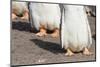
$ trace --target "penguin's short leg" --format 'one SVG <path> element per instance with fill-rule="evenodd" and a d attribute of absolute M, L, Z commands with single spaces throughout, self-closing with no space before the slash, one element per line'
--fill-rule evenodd
<path fill-rule="evenodd" d="M 89 48 L 84 48 L 83 53 L 84 55 L 88 55 L 88 56 L 93 54 L 87 49 Z"/>
<path fill-rule="evenodd" d="M 55 37 L 59 37 L 59 29 L 57 28 L 55 28 L 52 34 L 51 35 L 51 36 L 57 38 Z"/>
<path fill-rule="evenodd" d="M 75 54 L 70 50 L 72 49 L 67 48 L 67 53 L 64 55 L 69 56 L 71 56 Z"/>
<path fill-rule="evenodd" d="M 14 13 L 12 13 L 12 20 L 16 19 L 17 17 L 18 16 Z"/>
<path fill-rule="evenodd" d="M 41 37 L 42 36 L 46 36 L 47 35 L 46 31 L 47 32 L 45 27 L 42 25 L 40 27 L 40 32 L 36 33 L 37 36 Z"/>
<path fill-rule="evenodd" d="M 26 9 L 24 12 L 22 17 L 20 18 L 23 20 L 28 20 L 29 18 L 28 10 Z"/>

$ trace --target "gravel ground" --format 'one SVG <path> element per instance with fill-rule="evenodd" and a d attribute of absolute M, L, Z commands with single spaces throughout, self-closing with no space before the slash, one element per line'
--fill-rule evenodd
<path fill-rule="evenodd" d="M 11 36 L 11 65 L 23 65 L 36 64 L 40 64 L 55 63 L 60 63 L 64 62 L 66 63 L 71 62 L 86 61 L 94 61 L 96 60 L 95 57 L 96 59 L 95 54 L 95 48 L 96 44 L 95 41 L 96 43 L 95 38 L 96 40 L 95 35 L 95 26 L 96 20 L 95 22 L 95 17 L 89 17 L 89 20 L 92 32 L 93 38 L 93 44 L 90 50 L 93 54 L 94 55 L 88 56 L 82 55 L 82 53 L 76 53 L 74 56 L 68 57 L 64 55 L 66 51 L 65 50 L 61 48 L 60 39 L 61 38 L 52 38 L 50 35 L 50 33 L 48 36 L 44 37 L 37 37 L 35 34 L 35 33 L 30 32 L 30 23 L 28 21 L 24 21 L 20 20 L 19 19 L 14 21 L 13 23 L 12 21 Z"/>

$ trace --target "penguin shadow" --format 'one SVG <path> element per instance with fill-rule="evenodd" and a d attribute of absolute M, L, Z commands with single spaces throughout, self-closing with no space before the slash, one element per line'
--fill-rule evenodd
<path fill-rule="evenodd" d="M 30 41 L 34 42 L 37 46 L 45 50 L 46 50 L 55 54 L 64 53 L 65 52 L 64 48 L 63 50 L 59 44 L 50 42 L 37 39 L 30 39 Z"/>
<path fill-rule="evenodd" d="M 13 20 L 11 24 L 12 25 L 12 29 L 15 29 L 21 31 L 25 31 L 29 32 L 31 28 L 31 24 L 28 22 L 30 21 L 17 19 L 15 20 Z"/>

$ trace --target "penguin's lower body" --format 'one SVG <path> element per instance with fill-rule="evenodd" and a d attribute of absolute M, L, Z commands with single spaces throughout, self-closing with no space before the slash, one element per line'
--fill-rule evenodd
<path fill-rule="evenodd" d="M 69 56 L 74 55 L 74 52 L 80 52 L 82 51 L 84 55 L 89 55 L 93 54 L 89 51 L 89 49 L 92 43 L 92 40 L 90 27 L 89 25 L 87 16 L 85 12 L 84 6 L 72 5 L 63 5 L 64 7 L 62 19 L 63 20 L 62 22 L 61 33 L 62 47 L 63 49 L 64 47 L 66 51 L 67 49 L 67 53 L 65 55 Z"/>
<path fill-rule="evenodd" d="M 53 37 L 58 37 L 59 35 L 60 20 L 61 16 L 60 18 L 60 8 L 58 4 L 52 4 L 38 3 L 31 3 L 29 4 L 30 14 L 32 15 L 30 15 L 32 19 L 31 20 L 31 27 L 37 29 L 39 32 L 35 35 L 40 36 L 46 36 L 47 34 L 47 30 L 53 31 L 54 32 L 50 35 Z"/>
<path fill-rule="evenodd" d="M 29 17 L 28 12 L 29 14 L 28 6 L 26 2 L 20 2 L 12 1 L 12 20 L 17 19 L 19 16 L 20 18 L 20 19 L 24 20 L 28 20 Z"/>

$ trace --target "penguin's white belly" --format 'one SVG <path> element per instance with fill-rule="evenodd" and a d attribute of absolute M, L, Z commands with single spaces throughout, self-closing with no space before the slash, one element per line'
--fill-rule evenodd
<path fill-rule="evenodd" d="M 56 27 L 57 28 L 59 28 L 60 20 L 60 9 L 59 5 L 55 4 L 51 4 L 37 3 L 31 3 L 30 6 L 31 11 L 32 15 L 33 22 L 32 22 L 36 29 L 39 30 L 40 25 L 46 26 L 44 27 L 47 29 L 52 30 Z"/>
<path fill-rule="evenodd" d="M 84 8 L 83 6 L 68 5 L 64 5 L 65 10 L 65 14 L 63 15 L 64 17 L 64 21 L 62 23 L 62 47 L 66 48 L 65 49 L 69 48 L 73 51 L 80 51 L 85 47 L 90 47 L 91 43 L 92 43 L 91 34 L 90 28 L 87 17 L 85 13 Z"/>
<path fill-rule="evenodd" d="M 13 12 L 18 15 L 23 13 L 27 8 L 28 10 L 27 5 L 27 3 L 25 2 L 14 2 L 16 1 L 12 2 L 12 12 Z"/>

